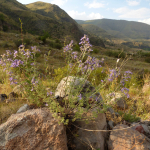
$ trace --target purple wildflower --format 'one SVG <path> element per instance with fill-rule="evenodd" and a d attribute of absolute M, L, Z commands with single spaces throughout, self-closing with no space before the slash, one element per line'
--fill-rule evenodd
<path fill-rule="evenodd" d="M 69 51 L 70 49 L 72 52 L 73 40 L 71 40 L 70 44 L 65 46 L 63 49 L 63 51 L 64 53 Z"/>
<path fill-rule="evenodd" d="M 78 96 L 80 101 L 82 99 L 82 95 L 80 94 Z"/>
<path fill-rule="evenodd" d="M 35 80 L 35 77 L 33 77 L 31 81 L 31 82 L 35 87 L 37 85 L 38 81 Z"/>
<path fill-rule="evenodd" d="M 18 65 L 23 65 L 24 62 L 20 60 L 16 59 L 12 62 L 12 63 L 10 67 L 14 67 L 13 68 L 20 66 Z"/>
<path fill-rule="evenodd" d="M 8 57 L 12 54 L 10 50 L 6 50 L 6 56 Z"/>
<path fill-rule="evenodd" d="M 45 105 L 46 106 L 48 106 L 47 102 Z"/>
<path fill-rule="evenodd" d="M 31 54 L 31 53 L 28 49 L 26 53 L 23 54 L 27 57 L 28 58 L 29 58 Z"/>
<path fill-rule="evenodd" d="M 53 92 L 51 91 L 49 92 L 47 92 L 47 96 L 53 95 Z"/>
<path fill-rule="evenodd" d="M 11 86 L 13 84 L 17 84 L 19 82 L 14 81 L 17 79 L 15 79 L 11 76 L 9 79 L 11 83 Z"/>
<path fill-rule="evenodd" d="M 128 91 L 129 93 L 129 89 L 124 87 L 121 89 L 122 94 L 123 92 L 127 97 L 128 99 L 130 97 Z"/>
<path fill-rule="evenodd" d="M 130 75 L 133 73 L 130 71 L 125 71 L 121 81 L 119 82 L 124 86 L 125 86 L 125 82 L 128 81 L 129 81 L 130 77 L 131 79 Z"/>
<path fill-rule="evenodd" d="M 39 48 L 38 50 L 36 46 L 31 46 L 31 48 L 33 52 L 32 53 L 40 52 Z"/>
<path fill-rule="evenodd" d="M 77 52 L 72 52 L 72 57 L 73 59 L 77 59 Z"/>
<path fill-rule="evenodd" d="M 109 75 L 108 81 L 112 81 L 120 75 L 120 72 L 118 72 L 114 69 L 108 71 L 111 73 Z"/>
<path fill-rule="evenodd" d="M 90 52 L 94 50 L 91 49 L 92 45 L 90 43 L 88 36 L 84 34 L 84 38 L 83 36 L 80 40 L 82 41 L 78 44 L 81 45 L 80 50 L 81 48 L 81 52 Z"/>
<path fill-rule="evenodd" d="M 14 58 L 16 58 L 18 54 L 18 51 L 14 50 Z"/>

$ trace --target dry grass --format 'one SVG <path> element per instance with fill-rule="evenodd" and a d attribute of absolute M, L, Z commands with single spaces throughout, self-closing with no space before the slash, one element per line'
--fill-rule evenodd
<path fill-rule="evenodd" d="M 13 114 L 15 114 L 20 107 L 24 105 L 23 104 L 29 103 L 27 101 L 22 99 L 19 99 L 15 101 L 7 104 L 8 103 L 0 103 L 0 124 L 1 124 L 7 121 L 8 118 Z"/>

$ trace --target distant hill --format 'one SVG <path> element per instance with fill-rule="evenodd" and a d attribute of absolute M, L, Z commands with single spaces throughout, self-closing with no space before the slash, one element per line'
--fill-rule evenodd
<path fill-rule="evenodd" d="M 15 0 L 0 0 L 0 30 L 9 31 L 17 30 L 20 31 L 20 24 L 19 17 L 22 21 L 23 25 L 23 30 L 24 32 L 28 32 L 32 34 L 41 35 L 45 32 L 44 31 L 48 32 L 53 38 L 60 38 L 64 39 L 67 36 L 76 41 L 79 42 L 80 38 L 85 34 L 84 30 L 79 29 L 78 24 L 63 10 L 56 5 L 51 4 L 42 2 L 37 2 L 26 5 L 24 5 L 20 3 Z M 104 45 L 103 41 L 99 38 L 99 43 L 95 42 L 93 43 L 103 47 L 104 47 Z"/>
<path fill-rule="evenodd" d="M 114 37 L 119 38 L 125 39 L 129 38 L 134 39 L 150 39 L 150 25 L 145 24 L 143 23 L 132 21 L 119 20 L 105 19 L 99 19 L 95 20 L 89 20 L 85 21 L 81 20 L 74 20 L 79 24 L 91 24 L 96 26 L 106 31 L 106 32 Z M 89 26 L 89 31 L 93 30 L 92 29 L 91 30 Z M 93 28 L 92 25 L 91 28 Z"/>
<path fill-rule="evenodd" d="M 92 33 L 101 38 L 103 38 L 110 39 L 114 37 L 112 36 L 104 30 L 101 28 L 95 25 L 91 24 L 80 24 L 83 28 L 84 29 L 91 32 Z"/>

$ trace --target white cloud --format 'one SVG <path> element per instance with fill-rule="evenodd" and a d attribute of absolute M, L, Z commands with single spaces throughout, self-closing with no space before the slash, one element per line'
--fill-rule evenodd
<path fill-rule="evenodd" d="M 119 18 L 134 18 L 141 19 L 145 19 L 150 17 L 150 9 L 146 8 L 142 8 L 134 10 L 126 8 L 127 7 L 121 7 L 123 8 L 114 9 L 114 12 L 121 14 L 120 16 L 119 14 Z"/>
<path fill-rule="evenodd" d="M 86 13 L 84 12 L 78 13 L 80 12 L 76 11 L 72 10 L 73 11 L 69 11 L 67 12 L 69 16 L 73 18 L 74 19 L 85 20 L 87 20 L 83 18 L 86 18 Z"/>
<path fill-rule="evenodd" d="M 132 0 L 126 0 L 126 2 L 127 2 L 129 6 L 136 6 L 140 4 L 140 1 Z"/>
<path fill-rule="evenodd" d="M 94 19 L 102 19 L 104 17 L 102 15 L 98 13 L 93 13 L 92 11 L 92 13 L 88 15 L 88 18 L 93 20 Z"/>
<path fill-rule="evenodd" d="M 68 0 L 54 0 L 50 2 L 53 4 L 57 4 L 55 5 L 61 6 L 65 4 Z"/>
<path fill-rule="evenodd" d="M 105 6 L 105 4 L 103 3 L 96 2 L 96 0 L 95 0 L 91 3 L 88 2 L 84 3 L 84 6 L 87 6 L 89 8 L 100 8 Z"/>
<path fill-rule="evenodd" d="M 128 8 L 124 7 L 119 7 L 121 8 L 113 9 L 114 12 L 122 14 L 123 13 L 124 13 L 128 12 Z"/>
<path fill-rule="evenodd" d="M 150 18 L 142 20 L 138 20 L 138 22 L 146 23 L 146 24 L 150 25 Z"/>
<path fill-rule="evenodd" d="M 71 10 L 73 11 L 69 11 L 67 12 L 69 16 L 70 16 L 74 19 L 85 20 L 100 19 L 104 17 L 98 13 L 93 13 L 92 11 L 92 13 L 88 15 L 84 12 L 81 12 L 81 13 L 77 11 Z"/>

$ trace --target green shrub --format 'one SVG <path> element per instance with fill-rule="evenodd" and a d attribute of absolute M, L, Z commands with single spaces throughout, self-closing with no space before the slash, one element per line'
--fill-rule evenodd
<path fill-rule="evenodd" d="M 121 111 L 117 112 L 123 117 L 123 119 L 127 121 L 133 123 L 131 122 L 136 122 L 140 120 L 140 118 L 139 117 L 135 117 L 137 116 L 133 114 L 133 116 L 130 112 L 128 113 L 124 113 Z"/>
<path fill-rule="evenodd" d="M 95 48 L 94 48 L 92 52 L 93 53 L 98 54 L 99 52 L 99 50 Z"/>
<path fill-rule="evenodd" d="M 4 19 L 4 15 L 2 14 L 0 14 L 0 19 L 3 24 Z"/>
<path fill-rule="evenodd" d="M 5 43 L 2 43 L 2 47 L 4 48 L 8 48 L 9 46 L 7 42 L 3 42 Z"/>
<path fill-rule="evenodd" d="M 112 51 L 109 50 L 105 52 L 106 55 L 110 57 L 119 58 L 125 58 L 126 54 L 124 52 Z"/>
<path fill-rule="evenodd" d="M 55 43 L 59 43 L 60 45 L 60 41 L 61 40 L 57 39 L 56 38 Z"/>
<path fill-rule="evenodd" d="M 149 57 L 145 59 L 145 62 L 150 63 L 150 57 Z"/>
<path fill-rule="evenodd" d="M 56 43 L 51 41 L 49 44 L 49 46 L 53 48 L 60 49 L 62 48 L 62 45 L 60 43 Z"/>
<path fill-rule="evenodd" d="M 95 70 L 90 74 L 90 75 L 88 79 L 92 84 L 97 86 L 98 85 L 100 84 L 101 80 L 104 80 L 107 76 L 106 70 L 105 72 L 103 68 L 99 68 Z"/>
<path fill-rule="evenodd" d="M 26 37 L 23 41 L 25 45 L 30 45 L 31 44 L 31 40 L 27 38 Z"/>
<path fill-rule="evenodd" d="M 3 26 L 3 31 L 6 32 L 8 31 L 8 26 L 4 25 Z"/>
<path fill-rule="evenodd" d="M 22 40 L 14 40 L 14 42 L 17 48 L 18 47 L 21 45 L 22 45 Z"/>

